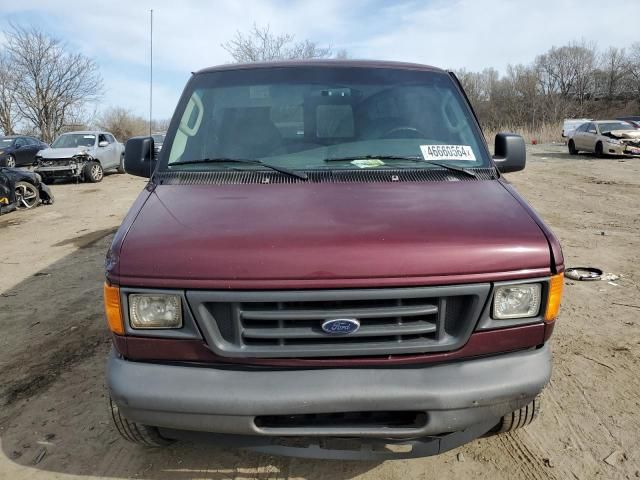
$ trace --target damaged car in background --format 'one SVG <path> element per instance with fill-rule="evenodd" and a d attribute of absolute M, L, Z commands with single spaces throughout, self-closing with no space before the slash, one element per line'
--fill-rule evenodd
<path fill-rule="evenodd" d="M 123 160 L 124 146 L 116 140 L 114 136 L 108 132 L 92 131 L 81 131 L 62 134 L 54 141 L 50 148 L 40 151 L 36 157 L 36 170 L 42 177 L 47 184 L 56 179 L 74 179 L 94 183 L 99 182 L 103 179 L 105 170 L 114 170 L 120 173 L 124 173 Z"/>
<path fill-rule="evenodd" d="M 17 209 L 28 209 L 33 208 L 41 204 L 53 204 L 54 200 L 54 196 L 48 186 L 42 182 L 42 178 L 39 174 L 25 170 L 5 167 L 0 167 L 0 214 L 8 213 Z"/>
<path fill-rule="evenodd" d="M 594 153 L 598 156 L 609 155 L 619 155 L 640 157 L 640 130 L 636 129 L 632 124 L 626 121 L 614 120 L 602 120 L 600 121 L 592 121 L 579 126 L 572 135 L 568 143 L 568 149 L 570 154 L 578 154 L 580 151 Z"/>

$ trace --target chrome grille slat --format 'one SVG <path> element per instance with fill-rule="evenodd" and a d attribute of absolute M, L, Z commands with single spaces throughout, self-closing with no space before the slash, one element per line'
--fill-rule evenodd
<path fill-rule="evenodd" d="M 474 328 L 489 294 L 490 284 L 484 283 L 438 287 L 420 287 L 377 289 L 254 291 L 187 291 L 186 297 L 209 347 L 220 356 L 264 358 L 292 358 L 371 356 L 441 352 L 460 348 L 467 340 Z M 339 318 L 356 319 L 361 323 L 358 330 L 349 334 L 333 335 L 322 331 L 322 322 Z"/>
<path fill-rule="evenodd" d="M 400 318 L 406 316 L 429 315 L 437 313 L 438 309 L 437 305 L 426 305 L 422 306 L 412 306 L 384 307 L 373 309 L 350 309 L 312 310 L 291 310 L 285 311 L 243 310 L 239 313 L 243 319 L 258 320 L 306 320 L 338 318 L 347 316 L 361 319 L 387 317 L 396 317 Z"/>
<path fill-rule="evenodd" d="M 244 338 L 271 339 L 289 339 L 320 338 L 324 339 L 337 337 L 328 337 L 324 332 L 312 329 L 300 328 L 288 328 L 247 328 L 243 329 L 242 334 Z M 437 326 L 433 323 L 424 322 L 416 325 L 411 324 L 407 324 L 394 328 L 394 335 L 422 335 L 436 332 Z M 390 334 L 388 327 L 370 326 L 364 325 L 356 332 L 348 336 L 351 338 L 389 336 Z"/>

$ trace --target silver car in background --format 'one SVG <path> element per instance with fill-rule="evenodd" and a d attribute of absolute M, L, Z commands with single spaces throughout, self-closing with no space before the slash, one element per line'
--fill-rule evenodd
<path fill-rule="evenodd" d="M 105 170 L 115 170 L 119 173 L 124 173 L 124 146 L 116 140 L 112 133 L 100 131 L 79 131 L 62 134 L 52 143 L 51 147 L 40 151 L 36 157 L 36 172 L 40 174 L 46 183 L 56 178 L 77 179 L 93 183 L 102 181 Z"/>
<path fill-rule="evenodd" d="M 568 142 L 568 147 L 569 153 L 574 155 L 582 151 L 596 154 L 596 156 L 611 155 L 640 156 L 640 131 L 627 121 L 615 120 L 601 120 L 588 122 L 578 127 L 573 133 Z"/>

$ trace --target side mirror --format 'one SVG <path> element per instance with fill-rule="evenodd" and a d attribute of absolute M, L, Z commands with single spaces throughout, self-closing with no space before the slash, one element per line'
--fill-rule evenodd
<path fill-rule="evenodd" d="M 106 147 L 110 144 L 106 141 L 100 141 L 98 144 L 99 147 Z"/>
<path fill-rule="evenodd" d="M 525 168 L 526 160 L 526 149 L 524 140 L 520 135 L 509 133 L 498 133 L 495 138 L 495 146 L 493 159 L 496 166 L 501 173 L 520 171 Z"/>
<path fill-rule="evenodd" d="M 125 157 L 124 166 L 127 173 L 138 176 L 149 178 L 155 169 L 156 165 L 156 161 L 154 153 L 154 141 L 152 137 L 133 137 L 128 140 L 125 147 Z"/>

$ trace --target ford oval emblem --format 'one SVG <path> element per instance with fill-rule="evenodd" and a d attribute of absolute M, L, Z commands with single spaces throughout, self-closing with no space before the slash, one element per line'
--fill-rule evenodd
<path fill-rule="evenodd" d="M 328 319 L 323 322 L 321 327 L 324 332 L 331 335 L 343 335 L 355 333 L 360 327 L 360 323 L 357 319 L 345 318 L 340 319 Z"/>

